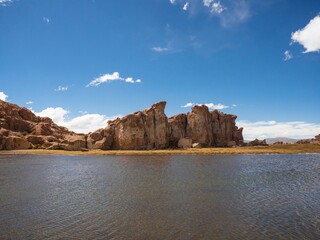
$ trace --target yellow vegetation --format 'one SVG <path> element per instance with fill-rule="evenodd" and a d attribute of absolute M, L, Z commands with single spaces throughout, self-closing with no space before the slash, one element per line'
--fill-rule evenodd
<path fill-rule="evenodd" d="M 223 148 L 205 148 L 195 149 L 197 148 L 189 149 L 177 149 L 155 150 L 111 150 L 107 151 L 99 150 L 91 150 L 86 152 L 76 151 L 52 150 L 40 150 L 42 149 L 24 150 L 0 151 L 0 154 L 36 154 L 40 155 L 44 154 L 59 155 L 156 155 L 179 154 L 286 154 L 309 153 L 320 153 L 320 144 L 289 144 L 287 145 L 276 145 L 253 147 L 245 147 Z"/>

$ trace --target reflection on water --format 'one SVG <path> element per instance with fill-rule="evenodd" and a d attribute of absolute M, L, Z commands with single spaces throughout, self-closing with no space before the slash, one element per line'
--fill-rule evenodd
<path fill-rule="evenodd" d="M 91 156 L 85 157 L 73 156 L 26 156 L 0 155 L 0 239 L 320 239 L 320 154 L 308 155 L 240 155 L 196 156 Z"/>

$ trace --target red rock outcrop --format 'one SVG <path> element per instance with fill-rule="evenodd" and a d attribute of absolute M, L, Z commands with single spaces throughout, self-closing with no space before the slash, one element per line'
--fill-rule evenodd
<path fill-rule="evenodd" d="M 108 122 L 108 127 L 103 130 L 101 129 L 93 133 L 88 134 L 88 149 L 101 149 L 105 150 L 114 149 L 132 150 L 153 149 L 163 149 L 169 147 L 169 129 L 168 120 L 164 112 L 166 102 L 160 102 L 153 105 L 149 108 L 143 111 L 139 111 L 121 118 L 117 118 L 116 120 Z"/>
<path fill-rule="evenodd" d="M 57 125 L 49 118 L 38 117 L 29 110 L 7 102 L 0 101 L 0 150 L 39 148 L 73 150 L 96 149 L 109 150 L 114 149 L 133 150 L 173 148 L 181 146 L 208 147 L 230 147 L 243 144 L 242 128 L 238 129 L 235 123 L 236 115 L 225 114 L 216 110 L 210 112 L 207 106 L 194 106 L 191 112 L 186 114 L 178 114 L 168 119 L 164 112 L 166 104 L 164 101 L 156 103 L 149 108 L 108 122 L 108 126 L 87 135 L 74 133 L 63 127 Z"/>
<path fill-rule="evenodd" d="M 50 118 L 45 118 L 39 117 L 26 108 L 22 108 L 14 104 L 6 102 L 0 100 L 0 150 L 26 149 L 39 148 L 73 150 L 81 150 L 82 148 L 86 148 L 86 136 L 83 134 L 77 134 L 68 130 L 67 128 L 56 125 Z"/>
<path fill-rule="evenodd" d="M 181 146 L 181 140 L 188 139 L 190 147 L 194 142 L 197 147 L 230 147 L 243 144 L 242 128 L 238 129 L 235 123 L 236 116 L 222 113 L 218 111 L 210 111 L 205 105 L 193 107 L 191 113 L 176 115 L 168 119 L 164 112 L 166 102 L 160 102 L 155 104 L 150 108 L 126 116 L 109 122 L 107 128 L 98 130 L 88 135 L 88 149 L 101 149 L 105 150 L 114 149 L 132 150 L 173 148 Z"/>

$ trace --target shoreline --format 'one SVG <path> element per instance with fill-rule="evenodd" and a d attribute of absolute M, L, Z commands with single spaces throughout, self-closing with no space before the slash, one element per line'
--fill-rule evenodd
<path fill-rule="evenodd" d="M 153 150 L 100 150 L 78 151 L 54 150 L 31 149 L 25 150 L 1 150 L 0 155 L 9 155 L 7 154 L 16 155 L 65 155 L 94 156 L 131 155 L 135 156 L 140 155 L 208 155 L 231 154 L 287 154 L 320 153 L 320 144 L 288 144 L 286 145 L 277 145 L 248 147 L 248 146 L 243 147 L 225 148 L 207 148 L 175 149 Z"/>

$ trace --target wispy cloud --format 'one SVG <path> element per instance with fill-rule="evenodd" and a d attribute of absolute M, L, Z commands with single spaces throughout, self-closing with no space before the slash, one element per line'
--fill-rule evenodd
<path fill-rule="evenodd" d="M 14 1 L 10 0 L 0 0 L 0 6 L 6 6 Z"/>
<path fill-rule="evenodd" d="M 47 23 L 50 23 L 50 19 L 46 17 L 43 17 L 43 21 Z"/>
<path fill-rule="evenodd" d="M 283 59 L 284 61 L 288 61 L 292 59 L 293 58 L 293 54 L 288 50 L 287 49 L 284 53 L 284 58 Z"/>
<path fill-rule="evenodd" d="M 219 19 L 222 26 L 227 28 L 237 24 L 242 23 L 249 19 L 251 15 L 251 9 L 252 5 L 257 4 L 253 1 L 249 0 L 241 0 L 233 1 L 221 0 L 223 1 L 215 0 L 204 0 L 184 1 L 170 0 L 171 4 L 177 4 L 182 5 L 183 10 L 188 10 L 189 14 L 194 14 L 194 11 L 199 11 L 199 9 L 207 9 L 210 14 L 217 17 Z"/>
<path fill-rule="evenodd" d="M 221 4 L 220 1 L 208 0 L 203 0 L 203 4 L 204 6 L 209 8 L 211 13 L 218 14 L 219 14 L 226 10 L 226 7 Z"/>
<path fill-rule="evenodd" d="M 154 47 L 150 49 L 156 52 L 165 52 L 169 51 L 169 48 L 165 47 Z"/>
<path fill-rule="evenodd" d="M 32 105 L 33 103 L 33 101 L 27 101 L 26 104 L 28 105 Z"/>
<path fill-rule="evenodd" d="M 237 121 L 237 125 L 244 128 L 243 132 L 245 140 L 252 140 L 256 138 L 261 139 L 279 137 L 285 137 L 299 139 L 307 138 L 311 138 L 320 133 L 320 123 L 310 123 L 302 121 L 287 122 L 267 121 L 249 122 L 251 121 Z"/>
<path fill-rule="evenodd" d="M 86 87 L 94 86 L 98 86 L 103 83 L 106 83 L 114 81 L 123 81 L 127 83 L 140 83 L 142 82 L 141 79 L 139 79 L 135 80 L 131 77 L 124 78 L 120 76 L 119 72 L 115 72 L 112 74 L 105 74 L 91 81 Z"/>
<path fill-rule="evenodd" d="M 59 87 L 53 90 L 56 91 L 60 91 L 58 92 L 63 91 L 67 91 L 68 90 L 68 86 L 57 86 Z"/>
<path fill-rule="evenodd" d="M 69 111 L 61 107 L 54 108 L 50 107 L 51 108 L 47 108 L 40 112 L 35 112 L 35 114 L 41 117 L 48 117 L 52 119 L 56 124 L 66 127 L 70 130 L 79 133 L 87 133 L 92 132 L 100 128 L 106 127 L 109 120 L 112 120 L 120 116 L 116 116 L 108 117 L 107 116 L 99 114 L 84 114 L 71 119 L 68 117 Z"/>
<path fill-rule="evenodd" d="M 223 13 L 217 15 L 220 19 L 221 24 L 222 26 L 227 28 L 238 24 L 246 21 L 250 18 L 251 14 L 251 4 L 246 0 L 236 0 L 238 1 L 234 1 L 230 2 L 230 5 L 228 5 L 228 9 L 226 11 L 226 7 L 223 12 Z"/>
<path fill-rule="evenodd" d="M 221 110 L 224 109 L 229 108 L 229 106 L 224 105 L 220 103 L 218 104 L 210 103 L 204 104 L 192 103 L 190 102 L 180 107 L 184 108 L 188 108 L 198 105 L 204 105 L 208 107 L 208 108 L 212 110 L 213 109 Z"/>
<path fill-rule="evenodd" d="M 320 52 L 320 15 L 319 15 L 314 18 L 302 29 L 300 29 L 295 32 L 291 34 L 291 38 L 292 42 L 295 42 L 301 44 L 305 49 L 304 53 L 316 52 Z"/>
<path fill-rule="evenodd" d="M 9 96 L 4 93 L 5 92 L 0 92 L 0 100 L 5 101 L 6 101 L 8 97 Z"/>
<path fill-rule="evenodd" d="M 183 7 L 183 10 L 186 11 L 187 11 L 189 6 L 189 2 L 186 2 Z"/>

